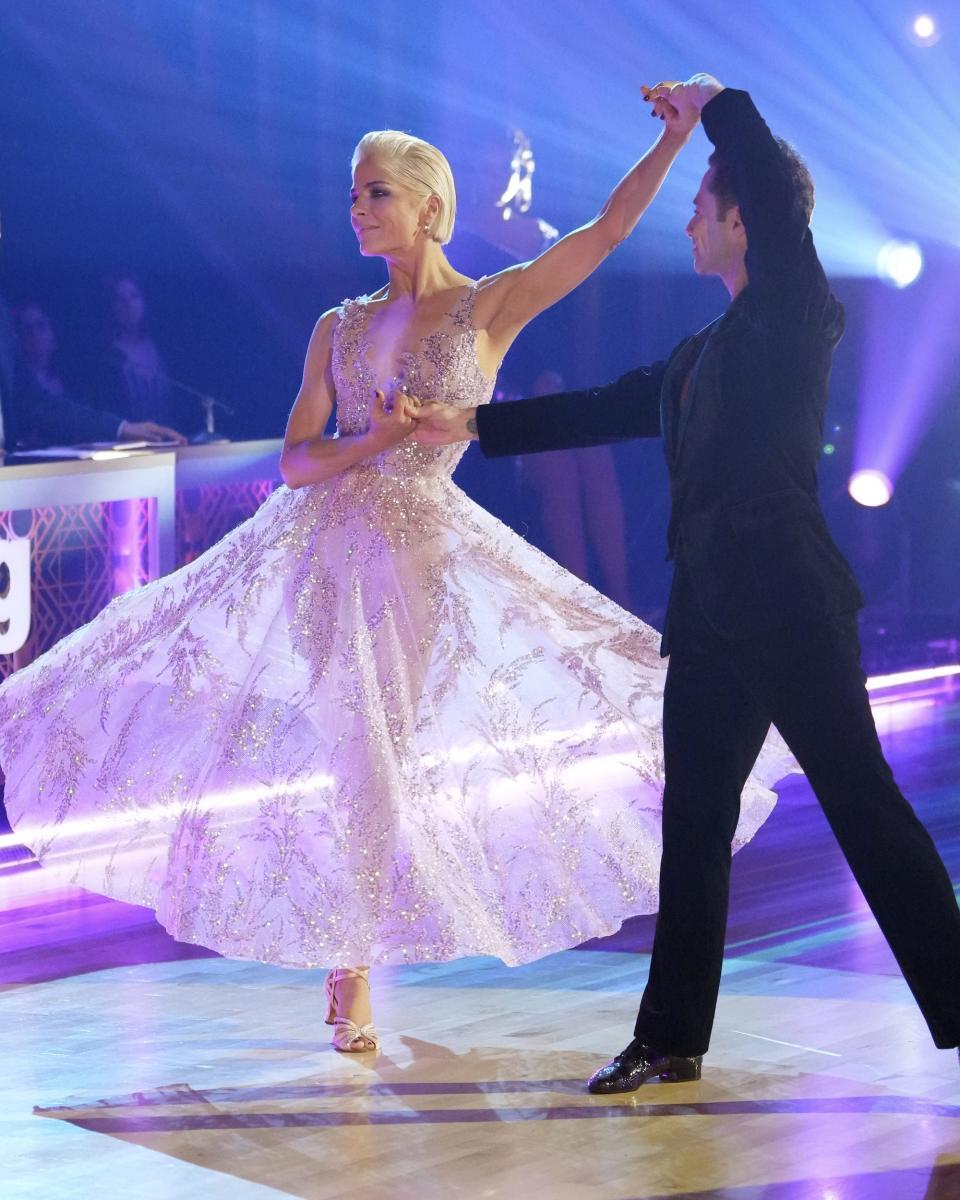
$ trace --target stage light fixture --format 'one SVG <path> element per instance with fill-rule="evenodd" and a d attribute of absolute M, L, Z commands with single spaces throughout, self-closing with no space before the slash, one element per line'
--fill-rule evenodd
<path fill-rule="evenodd" d="M 902 289 L 915 282 L 923 270 L 923 256 L 920 248 L 915 242 L 896 240 L 891 240 L 883 245 L 878 253 L 876 263 L 879 276 L 893 286 Z"/>
<path fill-rule="evenodd" d="M 865 507 L 880 507 L 888 503 L 893 493 L 893 486 L 889 478 L 881 471 L 874 469 L 862 469 L 854 472 L 848 483 L 848 491 L 850 495 L 856 502 Z"/>
<path fill-rule="evenodd" d="M 911 34 L 915 43 L 921 46 L 930 46 L 936 43 L 940 37 L 940 31 L 936 19 L 929 13 L 917 14 L 912 23 Z"/>

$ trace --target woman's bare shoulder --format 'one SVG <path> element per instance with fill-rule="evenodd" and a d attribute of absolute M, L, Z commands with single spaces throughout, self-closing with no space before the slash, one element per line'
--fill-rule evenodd
<path fill-rule="evenodd" d="M 308 358 L 326 355 L 330 349 L 333 334 L 343 316 L 343 306 L 341 305 L 329 309 L 322 313 L 315 323 L 310 339 L 307 352 Z"/>

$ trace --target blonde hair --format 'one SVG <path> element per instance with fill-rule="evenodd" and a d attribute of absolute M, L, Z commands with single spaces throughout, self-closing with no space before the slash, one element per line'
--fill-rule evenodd
<path fill-rule="evenodd" d="M 435 196 L 440 204 L 440 211 L 431 223 L 428 237 L 442 245 L 450 241 L 453 233 L 456 205 L 456 194 L 454 180 L 448 160 L 439 149 L 424 140 L 397 130 L 380 130 L 366 133 L 356 146 L 351 162 L 351 169 L 355 169 L 362 158 L 372 155 L 382 159 L 396 182 L 418 196 Z"/>

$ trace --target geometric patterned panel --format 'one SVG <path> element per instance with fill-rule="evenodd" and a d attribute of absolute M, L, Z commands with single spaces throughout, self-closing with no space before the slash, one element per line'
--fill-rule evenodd
<path fill-rule="evenodd" d="M 178 567 L 193 561 L 237 526 L 252 516 L 279 484 L 271 479 L 227 484 L 209 485 L 176 491 L 176 550 Z"/>
<path fill-rule="evenodd" d="M 27 538 L 31 539 L 31 629 L 26 645 L 13 654 L 0 654 L 0 680 L 37 657 L 66 635 L 92 619 L 115 595 L 146 582 L 148 575 L 148 534 L 156 519 L 156 502 L 152 499 L 136 499 L 0 512 L 0 539 Z"/>
<path fill-rule="evenodd" d="M 149 580 L 149 534 L 156 526 L 157 514 L 155 497 L 0 512 L 0 539 L 27 538 L 31 539 L 31 629 L 26 645 L 13 654 L 0 654 L 0 680 L 40 655 L 66 635 L 91 620 L 114 597 Z M 253 514 L 279 485 L 271 479 L 179 490 L 176 495 L 176 566 L 190 562 Z"/>

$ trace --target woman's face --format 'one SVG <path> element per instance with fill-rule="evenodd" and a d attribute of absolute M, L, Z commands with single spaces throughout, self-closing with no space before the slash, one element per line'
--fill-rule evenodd
<path fill-rule="evenodd" d="M 23 353 L 29 362 L 39 365 L 49 362 L 55 347 L 54 334 L 47 316 L 39 306 L 31 304 L 25 307 L 21 312 L 18 325 L 18 333 Z"/>
<path fill-rule="evenodd" d="M 388 168 L 377 157 L 365 157 L 356 165 L 351 192 L 351 224 L 358 239 L 361 254 L 365 256 L 384 256 L 409 251 L 413 245 L 422 224 L 423 197 L 417 196 L 391 179 Z"/>
<path fill-rule="evenodd" d="M 113 288 L 113 316 L 116 327 L 122 331 L 136 331 L 142 323 L 144 315 L 144 301 L 141 291 L 134 281 L 127 279 L 119 279 Z"/>

